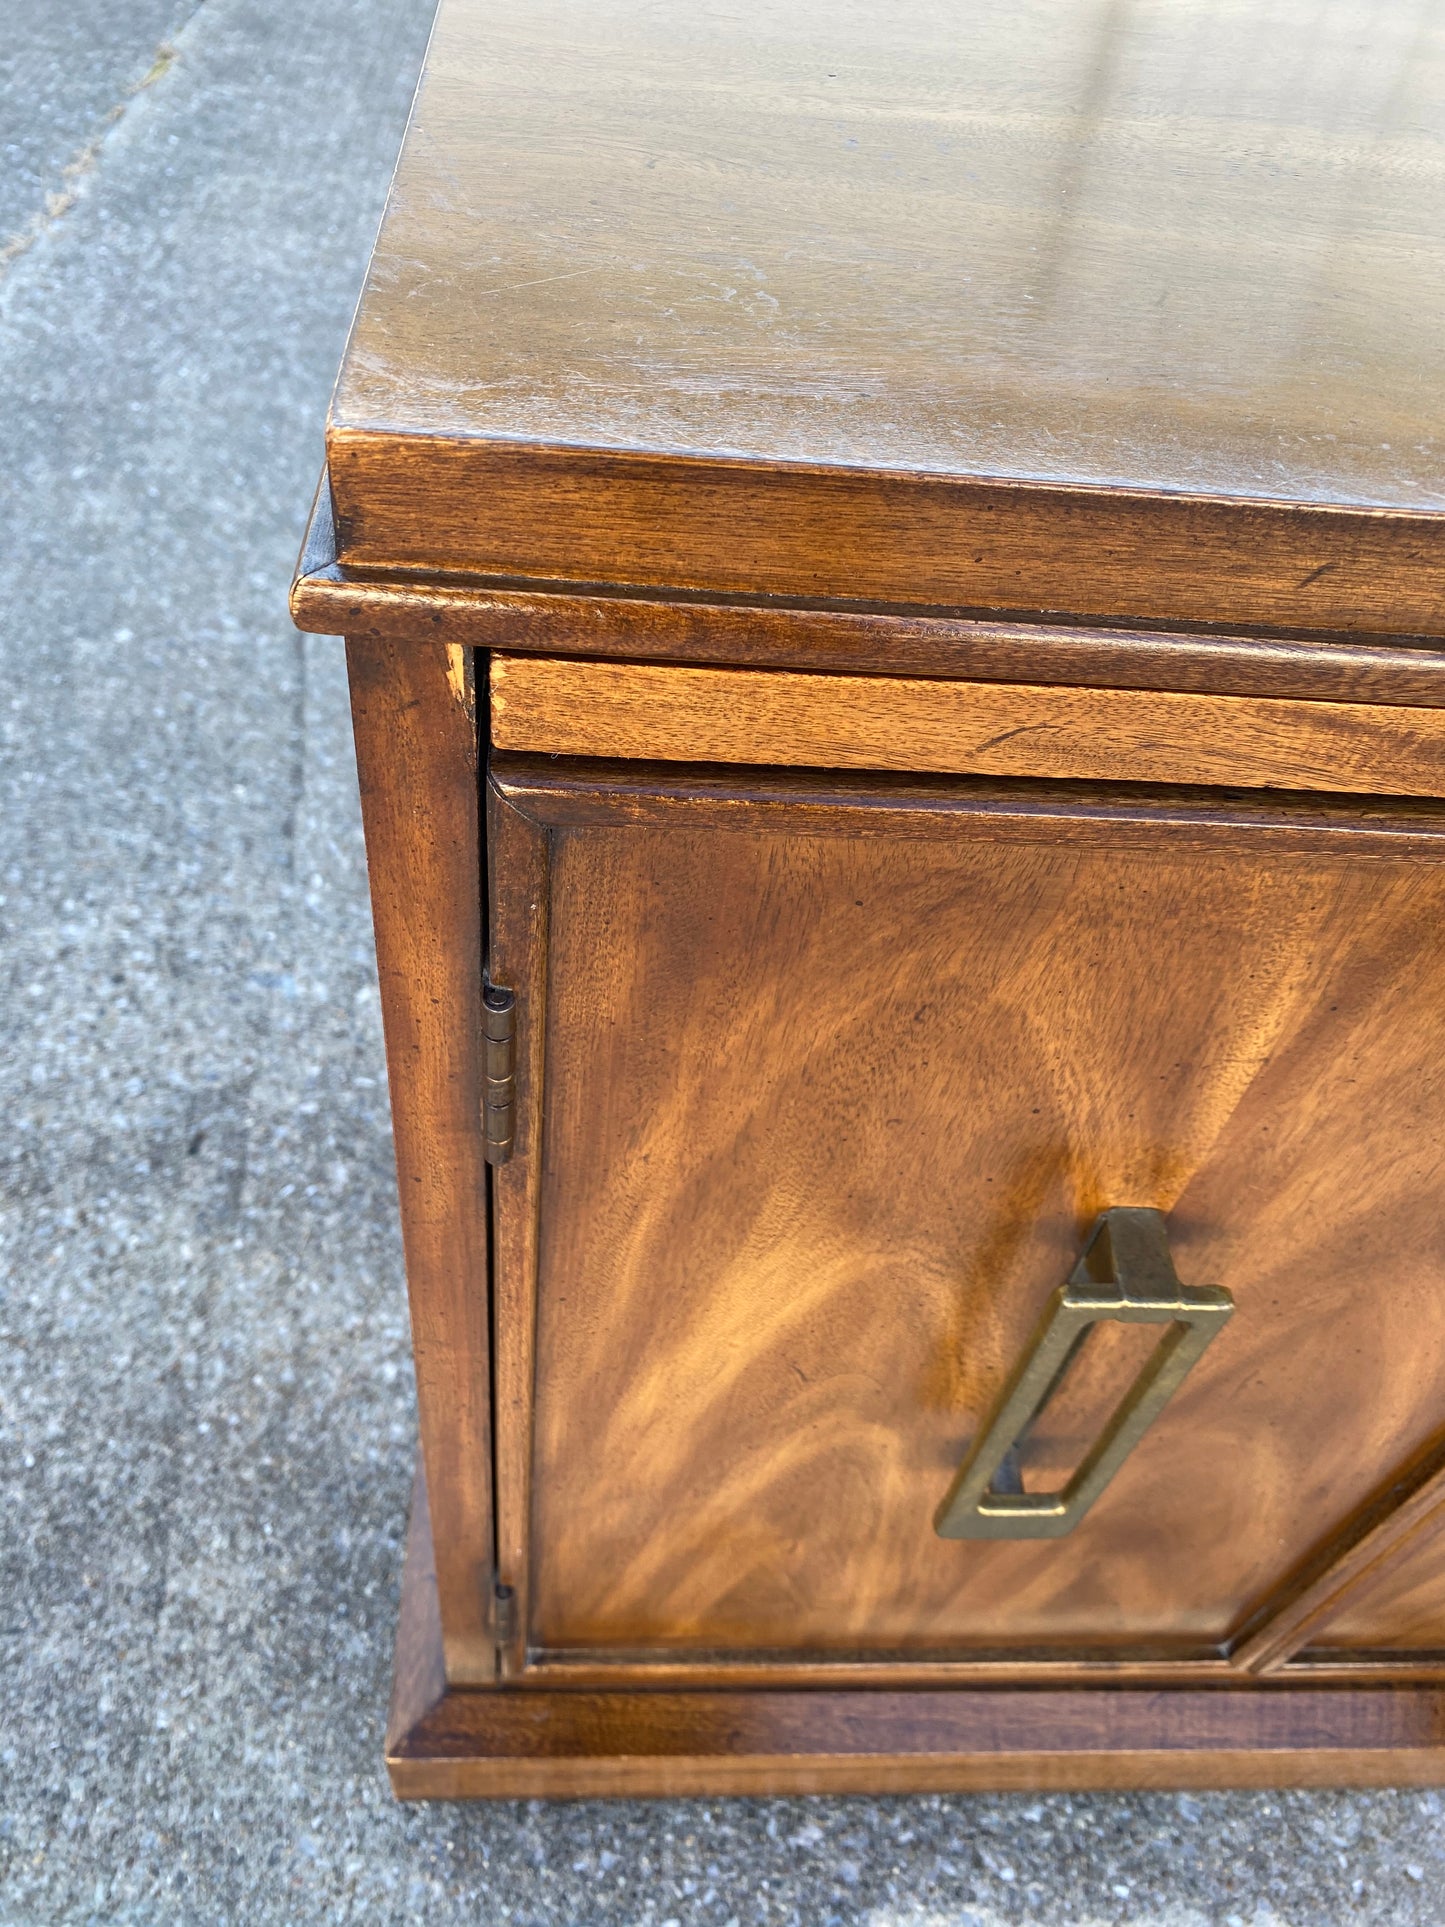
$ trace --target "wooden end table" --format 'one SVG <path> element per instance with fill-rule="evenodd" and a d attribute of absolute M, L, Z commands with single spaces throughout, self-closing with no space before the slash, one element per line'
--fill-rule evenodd
<path fill-rule="evenodd" d="M 403 1797 L 1445 1781 L 1445 1071 L 1445 543 L 1438 317 L 1445 280 L 1445 75 L 1411 47 L 1404 7 L 1342 5 L 1312 23 L 1206 0 L 1128 11 L 1026 5 L 843 7 L 445 0 L 330 417 L 326 476 L 293 596 L 302 627 L 347 635 L 391 1083 L 422 1434 L 387 1759 Z"/>

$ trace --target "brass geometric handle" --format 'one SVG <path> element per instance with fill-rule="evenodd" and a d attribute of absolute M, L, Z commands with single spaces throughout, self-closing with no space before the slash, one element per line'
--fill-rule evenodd
<path fill-rule="evenodd" d="M 1069 1280 L 1052 1295 L 1031 1341 L 935 1514 L 935 1531 L 944 1538 L 1053 1538 L 1069 1533 L 1091 1507 L 1235 1308 L 1228 1292 L 1218 1287 L 1186 1287 L 1178 1280 L 1169 1251 L 1163 1214 L 1149 1208 L 1115 1207 L 1100 1214 Z M 1067 1374 L 1091 1327 L 1104 1320 L 1171 1326 L 1062 1490 L 1054 1493 L 1026 1493 L 1018 1473 L 1017 1449 Z"/>

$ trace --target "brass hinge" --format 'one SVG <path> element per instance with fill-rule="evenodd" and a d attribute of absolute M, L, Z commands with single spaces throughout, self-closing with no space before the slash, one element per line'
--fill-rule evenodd
<path fill-rule="evenodd" d="M 484 1013 L 485 1085 L 483 1105 L 485 1159 L 493 1166 L 504 1162 L 512 1155 L 515 1117 L 515 1033 L 516 999 L 513 991 L 498 987 L 484 977 L 483 999 Z"/>

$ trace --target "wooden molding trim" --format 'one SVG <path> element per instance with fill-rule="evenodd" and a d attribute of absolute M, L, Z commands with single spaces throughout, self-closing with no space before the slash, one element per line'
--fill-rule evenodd
<path fill-rule="evenodd" d="M 1265 1609 L 1230 1650 L 1230 1664 L 1241 1672 L 1260 1676 L 1277 1672 L 1328 1627 L 1342 1610 L 1445 1528 L 1445 1464 L 1439 1464 L 1410 1492 L 1408 1477 L 1396 1482 L 1332 1541 L 1323 1558 L 1286 1588 L 1281 1602 Z"/>
<path fill-rule="evenodd" d="M 887 674 L 947 679 L 1170 690 L 1428 707 L 1445 706 L 1445 648 L 1418 643 L 1133 630 L 1018 620 L 1006 622 L 960 611 L 795 607 L 752 601 L 669 597 L 659 590 L 608 590 L 566 581 L 513 583 L 356 574 L 336 561 L 329 491 L 323 478 L 291 595 L 292 616 L 302 630 L 380 640 L 434 640 L 508 652 Z"/>
<path fill-rule="evenodd" d="M 1237 1683 L 1245 1676 L 1225 1658 L 1101 1657 L 1089 1651 L 1067 1656 L 1024 1649 L 937 1660 L 887 1656 L 841 1660 L 823 1653 L 760 1659 L 750 1654 L 727 1653 L 690 1660 L 670 1651 L 616 1657 L 531 1649 L 519 1685 L 559 1690 L 823 1687 L 836 1689 L 997 1687 L 1112 1688 L 1174 1690 Z M 1363 1649 L 1303 1653 L 1267 1673 L 1294 1682 L 1375 1687 L 1387 1681 L 1442 1685 L 1445 1663 L 1437 1653 Z"/>
<path fill-rule="evenodd" d="M 746 813 L 763 822 L 769 810 L 787 814 L 798 833 L 954 838 L 974 830 L 988 839 L 1130 846 L 1164 841 L 1213 849 L 1269 844 L 1282 854 L 1338 851 L 1353 861 L 1445 861 L 1445 807 L 1439 802 L 1307 795 L 1231 794 L 1162 786 L 1062 785 L 1026 780 L 907 777 L 890 773 L 801 771 L 778 768 L 690 770 L 677 765 L 540 757 L 495 751 L 488 762 L 491 782 L 512 808 L 545 829 L 611 823 L 727 828 L 740 826 Z"/>

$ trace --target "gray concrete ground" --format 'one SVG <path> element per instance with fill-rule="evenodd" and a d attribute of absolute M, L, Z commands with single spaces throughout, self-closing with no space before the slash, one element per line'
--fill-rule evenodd
<path fill-rule="evenodd" d="M 0 1705 L 0 1923 L 207 1922 L 867 1923 L 869 1927 L 1120 1922 L 1186 1927 L 1445 1920 L 1441 1802 L 1433 1793 L 788 1801 L 397 1809 L 378 1759 L 414 1424 L 373 966 L 339 646 L 291 631 L 284 592 L 318 453 L 321 415 L 423 45 L 430 0 L 7 0 L 0 53 L 0 246 L 17 235 L 0 273 L 0 751 L 3 1300 L 0 1304 Z"/>

